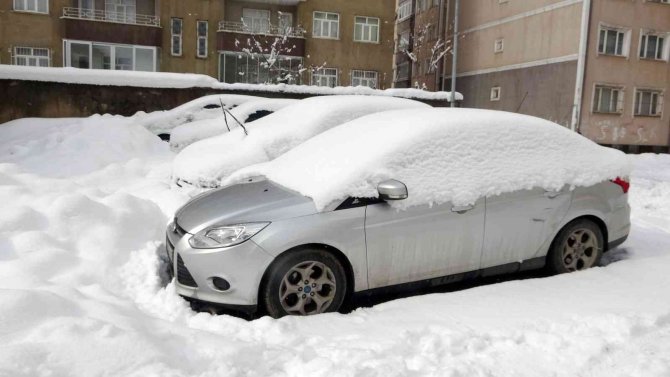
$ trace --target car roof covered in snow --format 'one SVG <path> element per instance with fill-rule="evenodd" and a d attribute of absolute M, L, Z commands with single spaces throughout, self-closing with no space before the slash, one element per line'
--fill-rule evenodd
<path fill-rule="evenodd" d="M 471 204 L 481 197 L 537 187 L 553 190 L 566 186 L 587 186 L 630 173 L 630 164 L 622 152 L 601 146 L 564 127 L 549 121 L 529 116 L 497 111 L 469 109 L 435 109 L 431 108 L 384 112 L 363 117 L 334 128 L 315 137 L 271 162 L 249 167 L 237 172 L 224 183 L 229 184 L 254 176 L 264 176 L 281 185 L 312 198 L 320 211 L 333 202 L 350 197 L 378 197 L 377 184 L 388 179 L 396 179 L 405 183 L 409 191 L 409 198 L 393 204 L 399 207 L 450 202 L 459 205 Z"/>
<path fill-rule="evenodd" d="M 318 134 L 356 118 L 378 112 L 396 109 L 431 108 L 424 103 L 401 98 L 350 95 L 352 96 L 327 96 L 307 98 L 247 125 L 249 135 L 245 135 L 240 128 L 219 136 L 199 141 L 188 146 L 176 157 L 173 167 L 173 176 L 178 179 L 206 186 L 211 186 L 238 169 L 254 164 L 271 160 Z"/>

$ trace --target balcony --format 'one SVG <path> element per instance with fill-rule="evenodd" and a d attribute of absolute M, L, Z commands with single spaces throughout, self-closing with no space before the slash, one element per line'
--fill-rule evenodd
<path fill-rule="evenodd" d="M 221 51 L 230 51 L 239 52 L 246 48 L 256 49 L 257 43 L 265 51 L 276 48 L 279 55 L 299 57 L 304 56 L 305 46 L 304 29 L 300 28 L 281 28 L 270 24 L 251 27 L 242 22 L 228 21 L 220 21 L 217 36 L 217 48 Z M 245 46 L 250 36 L 254 36 L 253 46 Z M 277 37 L 281 37 L 281 42 L 276 44 Z M 284 36 L 287 40 L 282 40 Z"/>
<path fill-rule="evenodd" d="M 130 13 L 126 13 L 112 12 L 104 10 L 80 8 L 68 7 L 64 7 L 62 18 L 77 19 L 106 22 L 135 25 L 160 27 L 160 21 L 159 17 L 151 15 L 146 15 Z"/>
<path fill-rule="evenodd" d="M 133 12 L 120 13 L 97 9 L 92 9 L 68 7 L 64 7 L 62 18 L 65 24 L 64 33 L 65 39 L 87 41 L 105 42 L 110 43 L 162 47 L 162 30 L 159 16 L 137 14 Z"/>
<path fill-rule="evenodd" d="M 304 38 L 305 30 L 301 28 L 282 28 L 271 25 L 259 25 L 256 27 L 251 27 L 242 22 L 236 21 L 219 21 L 218 32 L 228 32 L 263 35 L 282 36 L 286 36 L 290 38 Z"/>

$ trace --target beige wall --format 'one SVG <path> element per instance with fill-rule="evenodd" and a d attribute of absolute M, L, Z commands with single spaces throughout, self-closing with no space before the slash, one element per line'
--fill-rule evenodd
<path fill-rule="evenodd" d="M 395 0 L 309 0 L 298 5 L 298 24 L 306 29 L 306 55 L 305 62 L 307 66 L 320 66 L 324 64 L 328 68 L 339 68 L 339 85 L 347 86 L 351 84 L 351 70 L 373 70 L 378 72 L 379 84 L 380 88 L 388 88 L 392 86 L 394 41 Z M 311 38 L 313 11 L 326 11 L 340 14 L 340 33 L 338 40 Z M 380 18 L 380 43 L 362 43 L 353 41 L 354 23 L 354 16 L 367 16 Z"/>
<path fill-rule="evenodd" d="M 163 46 L 161 52 L 160 71 L 204 74 L 214 77 L 218 77 L 218 65 L 219 59 L 217 49 L 217 31 L 219 21 L 224 20 L 224 14 L 225 0 L 211 0 L 207 1 L 197 0 L 161 0 L 159 12 L 163 29 Z M 172 17 L 183 18 L 182 56 L 171 56 L 171 44 L 170 23 Z M 208 58 L 197 58 L 196 43 L 196 25 L 199 20 L 208 20 Z"/>
<path fill-rule="evenodd" d="M 641 29 L 652 29 L 670 33 L 670 5 L 650 3 L 642 0 L 628 1 L 614 1 L 594 0 L 592 8 L 582 109 L 581 125 L 580 130 L 586 136 L 600 143 L 607 144 L 660 145 L 669 145 L 670 135 L 670 64 L 666 61 L 652 61 L 639 58 L 640 34 Z M 630 29 L 630 47 L 627 58 L 597 54 L 599 26 L 601 23 Z M 606 84 L 624 87 L 623 115 L 592 113 L 595 84 Z M 646 117 L 633 115 L 635 88 L 646 88 L 663 90 L 665 94 L 665 108 L 661 117 Z M 670 38 L 666 38 L 666 43 L 670 43 Z"/>
<path fill-rule="evenodd" d="M 481 25 L 528 12 L 548 7 L 553 7 L 567 1 L 565 0 L 508 0 L 502 3 L 498 0 L 460 0 L 461 17 L 459 21 L 459 28 L 463 31 Z"/>
<path fill-rule="evenodd" d="M 49 15 L 14 11 L 11 0 L 1 0 L 0 5 L 0 64 L 11 64 L 11 54 L 10 49 L 15 46 L 50 48 L 52 57 L 51 62 L 52 66 L 62 66 L 62 34 L 63 26 L 59 18 L 62 13 L 62 7 L 70 5 L 70 0 L 49 0 Z"/>

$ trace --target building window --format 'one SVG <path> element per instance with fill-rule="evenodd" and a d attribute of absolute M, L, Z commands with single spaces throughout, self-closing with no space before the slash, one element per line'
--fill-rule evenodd
<path fill-rule="evenodd" d="M 279 30 L 282 34 L 286 34 L 287 33 L 292 29 L 293 21 L 293 17 L 292 13 L 278 12 L 278 22 Z"/>
<path fill-rule="evenodd" d="M 371 88 L 376 89 L 378 84 L 378 74 L 376 71 L 352 70 L 351 86 L 366 86 Z"/>
<path fill-rule="evenodd" d="M 208 54 L 208 21 L 197 21 L 197 58 L 207 58 Z"/>
<path fill-rule="evenodd" d="M 182 56 L 182 42 L 183 24 L 183 20 L 180 18 L 171 18 L 171 54 L 174 56 Z"/>
<path fill-rule="evenodd" d="M 338 83 L 338 70 L 335 68 L 321 68 L 323 69 L 318 69 L 312 72 L 312 76 L 311 85 L 330 87 L 335 87 Z"/>
<path fill-rule="evenodd" d="M 667 35 L 665 34 L 660 35 L 646 32 L 643 31 L 641 34 L 640 45 L 639 57 L 645 59 L 663 60 L 667 60 L 667 52 L 666 39 Z"/>
<path fill-rule="evenodd" d="M 13 65 L 29 66 L 48 67 L 50 66 L 50 52 L 48 48 L 17 47 L 14 47 L 13 52 Z"/>
<path fill-rule="evenodd" d="M 431 0 L 416 0 L 416 12 L 417 14 L 430 8 L 431 2 Z"/>
<path fill-rule="evenodd" d="M 662 116 L 663 96 L 663 92 L 656 90 L 650 90 L 638 89 L 635 96 L 634 113 L 637 116 Z"/>
<path fill-rule="evenodd" d="M 267 10 L 244 8 L 243 11 L 243 22 L 245 26 L 246 30 L 256 33 L 265 33 L 269 32 L 270 28 L 270 12 L 271 11 Z"/>
<path fill-rule="evenodd" d="M 412 7 L 411 2 L 412 1 L 408 0 L 399 4 L 397 11 L 397 18 L 398 22 L 402 21 L 408 18 L 412 15 Z"/>
<path fill-rule="evenodd" d="M 253 84 L 276 83 L 301 84 L 300 73 L 302 67 L 302 57 L 278 56 L 274 64 L 270 66 L 267 62 L 270 57 L 254 56 L 238 52 L 223 52 L 220 54 L 219 69 L 219 80 L 228 83 L 249 83 Z"/>
<path fill-rule="evenodd" d="M 494 43 L 494 53 L 499 53 L 503 52 L 504 48 L 504 38 L 498 38 L 500 39 L 496 39 Z"/>
<path fill-rule="evenodd" d="M 136 22 L 136 4 L 135 0 L 105 0 L 105 18 L 110 21 L 114 22 L 125 23 L 131 23 L 131 24 Z"/>
<path fill-rule="evenodd" d="M 314 17 L 313 24 L 313 37 L 318 38 L 322 38 L 339 39 L 339 14 L 335 13 L 321 12 L 314 12 L 313 17 Z"/>
<path fill-rule="evenodd" d="M 499 101 L 501 97 L 501 87 L 497 86 L 498 87 L 492 87 L 490 93 L 490 100 L 493 101 Z"/>
<path fill-rule="evenodd" d="M 150 47 L 131 45 L 121 45 L 93 42 L 64 40 L 64 66 L 86 69 L 122 70 L 145 71 L 156 71 L 156 47 Z"/>
<path fill-rule="evenodd" d="M 624 97 L 623 88 L 607 86 L 597 85 L 595 89 L 593 101 L 593 112 L 615 114 L 621 114 L 623 111 L 623 103 Z"/>
<path fill-rule="evenodd" d="M 20 11 L 31 12 L 48 14 L 49 6 L 48 0 L 14 0 L 14 11 Z"/>
<path fill-rule="evenodd" d="M 599 36 L 598 52 L 601 54 L 619 56 L 627 56 L 628 36 L 629 32 L 622 29 L 606 27 L 601 26 Z"/>
<path fill-rule="evenodd" d="M 397 46 L 397 51 L 405 51 L 408 49 L 409 45 L 410 35 L 409 31 L 405 31 L 398 35 Z"/>
<path fill-rule="evenodd" d="M 405 62 L 400 64 L 396 65 L 395 81 L 399 81 L 408 79 L 409 77 L 409 62 Z"/>
<path fill-rule="evenodd" d="M 362 16 L 356 16 L 355 19 L 354 37 L 354 41 L 361 42 L 379 43 L 379 25 L 380 21 L 379 18 L 368 17 Z"/>

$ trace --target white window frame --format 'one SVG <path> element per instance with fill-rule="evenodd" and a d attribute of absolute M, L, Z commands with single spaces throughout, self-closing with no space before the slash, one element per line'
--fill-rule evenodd
<path fill-rule="evenodd" d="M 499 38 L 494 41 L 494 53 L 502 53 L 504 50 L 504 38 Z"/>
<path fill-rule="evenodd" d="M 664 61 L 668 61 L 670 56 L 670 33 L 662 33 L 654 32 L 649 30 L 641 29 L 640 33 L 638 55 L 638 59 L 649 60 Z M 663 40 L 662 45 L 660 48 L 660 59 L 656 56 L 653 57 L 643 56 L 643 52 L 646 54 L 649 41 L 649 36 L 655 36 Z M 656 54 L 659 54 L 658 39 L 657 40 L 657 45 Z"/>
<path fill-rule="evenodd" d="M 369 87 L 373 89 L 378 89 L 378 71 L 362 70 L 352 70 L 351 75 L 351 86 L 365 86 Z"/>
<path fill-rule="evenodd" d="M 183 18 L 173 17 L 170 20 L 170 26 L 171 42 L 170 49 L 171 47 L 170 54 L 173 56 L 183 56 Z M 178 20 L 180 25 L 179 29 L 179 33 L 175 33 L 174 22 Z M 175 38 L 177 38 L 178 53 L 175 53 Z"/>
<path fill-rule="evenodd" d="M 278 23 L 277 23 L 279 30 L 282 34 L 286 33 L 288 29 L 289 30 L 292 29 L 293 25 L 293 14 L 288 12 L 283 12 L 279 11 L 277 15 Z"/>
<path fill-rule="evenodd" d="M 490 93 L 490 101 L 500 101 L 501 97 L 501 87 L 499 86 L 494 86 L 496 87 L 492 87 Z"/>
<path fill-rule="evenodd" d="M 376 17 L 360 16 L 354 16 L 354 41 L 362 43 L 373 43 L 378 44 L 379 42 L 380 31 L 381 23 L 380 19 Z M 361 33 L 361 38 L 357 39 L 356 36 L 356 30 L 360 27 Z M 370 20 L 376 20 L 376 25 L 370 23 L 369 24 Z M 367 33 L 368 38 L 365 37 Z"/>
<path fill-rule="evenodd" d="M 603 84 L 594 84 L 591 111 L 592 113 L 605 114 L 622 115 L 623 113 L 625 98 L 625 89 L 623 86 Z M 617 99 L 614 103 L 614 96 L 610 93 L 610 103 L 609 109 L 604 109 L 600 108 L 600 104 L 603 90 L 610 90 L 612 93 L 617 92 Z"/>
<path fill-rule="evenodd" d="M 397 12 L 397 22 L 401 22 L 407 19 L 412 16 L 413 12 L 412 6 L 411 4 L 411 0 L 406 0 L 398 5 Z"/>
<path fill-rule="evenodd" d="M 49 48 L 30 47 L 24 46 L 14 46 L 12 49 L 12 64 L 15 65 L 25 66 L 44 67 L 51 67 L 51 52 Z M 46 55 L 35 55 L 36 51 L 46 52 Z M 24 59 L 26 64 L 19 64 L 19 59 Z M 40 62 L 46 62 L 46 65 L 41 65 Z M 35 64 L 31 64 L 32 61 Z"/>
<path fill-rule="evenodd" d="M 136 0 L 105 0 L 105 18 L 113 22 L 128 23 L 132 24 L 136 22 L 137 11 L 137 5 Z"/>
<path fill-rule="evenodd" d="M 410 44 L 410 30 L 406 30 L 399 34 L 398 35 L 398 41 L 396 45 L 396 51 L 404 51 L 408 49 Z"/>
<path fill-rule="evenodd" d="M 49 14 L 49 0 L 13 0 L 13 9 L 14 11 L 34 13 L 45 14 Z M 39 4 L 43 4 L 42 8 Z M 44 10 L 40 11 L 40 9 L 41 8 Z"/>
<path fill-rule="evenodd" d="M 196 56 L 199 58 L 208 58 L 208 46 L 209 24 L 207 20 L 197 20 L 196 25 Z M 205 25 L 205 35 L 200 35 L 200 27 L 201 23 Z M 204 39 L 204 51 L 201 51 L 200 46 L 200 41 Z"/>
<path fill-rule="evenodd" d="M 270 31 L 271 17 L 271 11 L 266 9 L 248 8 L 243 8 L 243 15 L 242 19 L 246 29 L 251 32 L 256 33 L 267 33 Z"/>
<path fill-rule="evenodd" d="M 316 86 L 337 87 L 339 82 L 339 70 L 336 68 L 323 68 L 312 71 L 310 84 Z M 326 85 L 322 85 L 322 79 L 326 79 Z M 333 84 L 332 86 L 331 85 L 331 79 Z"/>
<path fill-rule="evenodd" d="M 70 46 L 72 43 L 88 45 L 89 69 L 93 69 L 93 45 L 106 46 L 110 47 L 110 70 L 116 70 L 116 48 L 133 48 L 133 62 L 132 71 L 136 71 L 137 65 L 137 50 L 140 49 L 152 50 L 153 54 L 153 71 L 149 72 L 158 72 L 158 60 L 157 47 L 151 46 L 131 45 L 96 42 L 79 40 L 63 39 L 63 67 L 72 67 L 71 54 Z"/>
<path fill-rule="evenodd" d="M 662 117 L 663 113 L 664 95 L 664 90 L 659 89 L 645 88 L 635 88 L 635 93 L 633 107 L 633 115 L 637 117 Z M 650 93 L 652 97 L 656 97 L 656 108 L 654 109 L 651 108 L 653 101 L 650 104 L 649 113 L 647 114 L 641 112 L 642 98 L 642 93 Z"/>
<path fill-rule="evenodd" d="M 313 11 L 313 25 L 312 36 L 313 38 L 328 39 L 339 39 L 340 23 L 340 17 L 339 13 L 328 12 L 320 11 Z M 337 32 L 335 36 L 332 35 L 333 25 L 337 25 Z M 328 17 L 333 15 L 337 16 L 337 20 L 328 19 Z M 316 24 L 319 23 L 319 33 L 316 32 L 317 29 Z M 325 28 L 323 27 L 327 25 L 328 32 L 324 33 Z M 326 18 L 317 17 L 317 15 L 322 15 Z"/>
<path fill-rule="evenodd" d="M 613 56 L 624 57 L 628 57 L 630 48 L 630 38 L 631 30 L 625 28 L 603 24 L 599 24 L 597 50 L 599 55 Z M 616 35 L 614 53 L 607 52 L 607 41 L 609 33 L 613 33 Z M 605 41 L 602 40 L 602 36 L 603 30 L 605 33 Z M 619 34 L 623 35 L 620 41 Z M 618 53 L 620 46 L 621 48 L 621 53 Z"/>

